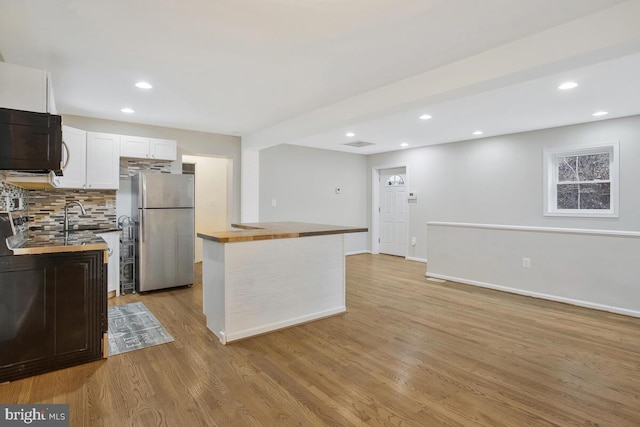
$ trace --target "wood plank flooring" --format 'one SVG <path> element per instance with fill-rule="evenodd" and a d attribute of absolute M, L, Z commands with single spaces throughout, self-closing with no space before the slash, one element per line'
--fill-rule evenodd
<path fill-rule="evenodd" d="M 224 346 L 205 327 L 199 269 L 194 287 L 111 299 L 111 305 L 142 300 L 176 339 L 171 343 L 114 356 L 106 360 L 0 385 L 0 403 L 70 403 L 71 426 L 391 426 L 640 426 L 640 319 L 560 304 L 450 282 L 434 283 L 424 277 L 425 265 L 390 256 L 365 254 L 347 257 L 347 313 Z"/>

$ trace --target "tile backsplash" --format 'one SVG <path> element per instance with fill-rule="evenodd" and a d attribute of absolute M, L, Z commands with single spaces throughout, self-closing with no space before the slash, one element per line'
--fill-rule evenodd
<path fill-rule="evenodd" d="M 71 229 L 80 226 L 91 226 L 105 228 L 116 228 L 116 190 L 57 190 L 30 190 L 28 197 L 29 228 L 40 230 L 62 230 L 64 219 L 64 207 L 68 202 L 75 201 L 82 203 L 88 215 L 82 215 L 78 206 L 72 206 L 69 210 L 69 222 Z"/>
<path fill-rule="evenodd" d="M 117 190 L 79 190 L 63 189 L 27 190 L 5 182 L 0 179 L 0 211 L 10 211 L 23 210 L 25 215 L 29 217 L 28 227 L 33 230 L 62 230 L 64 219 L 64 208 L 67 203 L 73 201 L 79 201 L 85 208 L 87 215 L 82 215 L 80 209 L 76 206 L 70 207 L 70 227 L 75 228 L 82 226 L 88 226 L 104 228 L 115 228 L 117 219 L 116 200 Z M 142 171 L 148 172 L 171 173 L 172 162 L 168 161 L 145 159 L 124 159 L 120 160 L 120 177 L 129 178 Z"/>
<path fill-rule="evenodd" d="M 134 159 L 120 158 L 120 178 L 127 178 L 132 177 L 139 172 L 148 172 L 171 173 L 172 162 L 170 161 L 139 159 Z"/>
<path fill-rule="evenodd" d="M 0 181 L 0 211 L 13 211 L 25 209 L 27 208 L 28 191 L 22 188 Z M 21 199 L 23 206 L 19 206 Z"/>

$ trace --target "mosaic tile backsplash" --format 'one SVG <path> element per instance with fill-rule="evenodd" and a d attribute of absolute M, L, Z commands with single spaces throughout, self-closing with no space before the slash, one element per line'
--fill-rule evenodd
<path fill-rule="evenodd" d="M 6 183 L 0 181 L 0 211 L 15 211 L 17 210 L 26 209 L 28 195 L 28 191 L 19 187 Z M 23 206 L 19 206 L 19 200 L 22 200 Z"/>
<path fill-rule="evenodd" d="M 71 228 L 86 226 L 105 228 L 116 228 L 116 190 L 76 190 L 64 189 L 26 190 L 0 180 L 0 211 L 8 210 L 12 211 L 21 210 L 29 217 L 28 225 L 29 229 L 53 231 L 62 229 L 64 220 L 64 208 L 67 203 L 73 201 L 79 201 L 85 208 L 87 215 L 82 215 L 80 210 L 76 205 L 70 208 L 70 224 Z M 140 159 L 121 159 L 120 166 L 120 177 L 125 178 L 131 177 L 140 171 L 164 173 L 170 173 L 172 162 L 168 161 Z M 17 206 L 22 199 L 22 206 Z"/>
<path fill-rule="evenodd" d="M 64 208 L 67 202 L 76 201 L 82 203 L 88 215 L 82 215 L 79 207 L 73 206 L 69 208 L 70 228 L 75 228 L 86 226 L 105 228 L 116 228 L 116 190 L 30 190 L 28 200 L 29 228 L 33 230 L 62 230 L 64 220 Z"/>
<path fill-rule="evenodd" d="M 172 162 L 170 161 L 139 159 L 132 159 L 120 158 L 120 178 L 125 178 L 132 177 L 137 173 L 142 171 L 147 172 L 171 173 L 171 168 Z"/>

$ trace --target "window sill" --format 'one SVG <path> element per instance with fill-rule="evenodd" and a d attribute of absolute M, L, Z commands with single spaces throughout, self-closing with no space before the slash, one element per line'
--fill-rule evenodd
<path fill-rule="evenodd" d="M 557 212 L 545 212 L 542 214 L 546 217 L 566 217 L 589 218 L 619 218 L 619 214 L 617 212 L 605 211 L 607 212 L 602 212 L 586 211 L 588 212 L 580 211 Z"/>

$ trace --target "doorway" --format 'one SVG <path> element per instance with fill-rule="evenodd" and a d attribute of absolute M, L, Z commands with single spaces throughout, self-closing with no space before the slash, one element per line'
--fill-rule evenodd
<path fill-rule="evenodd" d="M 407 223 L 408 225 L 407 202 L 406 167 L 400 167 L 396 168 L 384 169 L 379 170 L 379 217 L 378 221 L 379 235 L 379 253 L 405 257 L 407 253 Z"/>
<path fill-rule="evenodd" d="M 195 229 L 196 233 L 194 253 L 196 262 L 202 262 L 202 239 L 197 237 L 197 232 L 204 231 L 218 231 L 227 229 L 227 224 L 229 207 L 228 198 L 228 187 L 229 165 L 230 159 L 202 156 L 182 155 L 183 173 L 195 174 Z"/>

